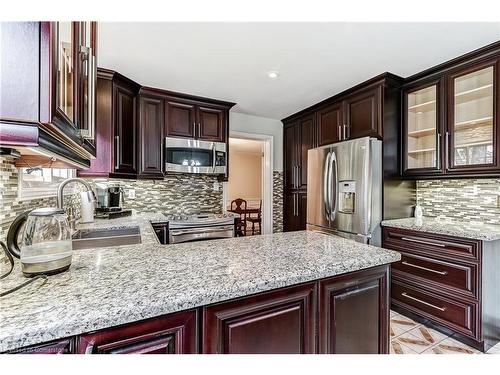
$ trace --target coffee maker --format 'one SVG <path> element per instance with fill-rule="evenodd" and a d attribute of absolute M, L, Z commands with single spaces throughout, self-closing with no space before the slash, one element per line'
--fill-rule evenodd
<path fill-rule="evenodd" d="M 95 184 L 96 206 L 96 217 L 105 218 L 110 218 L 120 216 L 125 216 L 130 215 L 131 211 L 122 209 L 122 205 L 124 200 L 124 193 L 123 189 L 118 182 L 99 182 Z"/>

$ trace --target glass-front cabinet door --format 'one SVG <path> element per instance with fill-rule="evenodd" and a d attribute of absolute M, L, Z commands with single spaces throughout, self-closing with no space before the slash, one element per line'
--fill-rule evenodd
<path fill-rule="evenodd" d="M 56 77 L 57 83 L 56 89 L 57 109 L 63 113 L 71 123 L 75 123 L 75 97 L 76 90 L 75 86 L 76 80 L 76 73 L 75 54 L 76 50 L 75 43 L 75 36 L 77 30 L 73 22 L 57 22 L 56 24 L 57 58 L 57 73 Z"/>
<path fill-rule="evenodd" d="M 406 131 L 405 136 L 405 172 L 408 174 L 416 174 L 434 172 L 440 172 L 440 135 L 438 106 L 439 90 L 439 84 L 435 83 L 430 85 L 409 90 L 405 92 L 405 127 Z"/>
<path fill-rule="evenodd" d="M 496 165 L 496 120 L 495 116 L 496 88 L 495 79 L 496 67 L 493 63 L 476 69 L 458 73 L 450 77 L 448 81 L 449 86 L 448 97 L 448 130 L 446 134 L 448 146 L 448 169 L 453 170 L 493 169 Z"/>

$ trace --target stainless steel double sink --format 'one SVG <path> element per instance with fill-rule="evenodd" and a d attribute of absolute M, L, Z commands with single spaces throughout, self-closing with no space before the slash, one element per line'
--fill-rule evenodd
<path fill-rule="evenodd" d="M 137 226 L 132 226 L 130 227 L 98 228 L 96 229 L 82 229 L 75 232 L 72 237 L 73 250 L 115 246 L 119 246 L 135 244 L 141 244 L 141 237 L 140 228 Z"/>

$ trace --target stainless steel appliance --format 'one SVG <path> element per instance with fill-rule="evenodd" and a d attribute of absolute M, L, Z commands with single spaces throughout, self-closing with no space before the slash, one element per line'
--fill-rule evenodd
<path fill-rule="evenodd" d="M 122 211 L 123 190 L 118 183 L 102 183 L 96 183 L 95 185 L 97 204 L 96 210 L 104 212 L 117 211 Z"/>
<path fill-rule="evenodd" d="M 227 213 L 220 214 L 206 213 L 207 214 L 184 215 L 173 215 L 165 214 L 168 221 L 168 243 L 170 244 L 203 240 L 227 238 L 235 237 L 235 220 L 238 215 Z"/>
<path fill-rule="evenodd" d="M 226 143 L 204 141 L 189 139 L 166 137 L 165 142 L 165 172 L 209 174 L 225 174 L 227 166 L 227 156 Z"/>
<path fill-rule="evenodd" d="M 71 232 L 67 218 L 64 210 L 57 208 L 41 208 L 26 212 L 20 215 L 14 220 L 9 229 L 7 236 L 7 247 L 10 253 L 21 261 L 22 271 L 25 276 L 33 276 L 43 274 L 54 274 L 67 270 L 70 266 L 72 258 L 72 245 Z M 22 232 L 22 238 L 19 243 L 19 237 Z M 24 227 L 24 231 L 20 230 Z"/>
<path fill-rule="evenodd" d="M 382 219 L 382 142 L 373 138 L 367 137 L 343 142 L 308 150 L 308 161 L 307 229 L 327 232 L 354 239 L 360 242 L 381 245 L 380 223 Z"/>

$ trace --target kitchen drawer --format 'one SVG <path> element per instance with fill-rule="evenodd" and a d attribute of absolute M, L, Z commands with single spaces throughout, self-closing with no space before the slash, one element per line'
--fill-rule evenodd
<path fill-rule="evenodd" d="M 393 276 L 391 292 L 392 296 L 392 303 L 431 320 L 462 334 L 474 338 L 479 339 L 479 335 L 477 321 L 478 307 L 477 303 L 451 299 L 442 295 L 431 292 L 419 287 L 408 284 L 397 279 L 397 277 Z"/>
<path fill-rule="evenodd" d="M 402 256 L 401 261 L 392 264 L 392 269 L 394 274 L 403 279 L 408 279 L 418 283 L 426 284 L 429 288 L 437 288 L 443 292 L 453 293 L 454 295 L 458 293 L 468 297 L 478 298 L 478 264 L 474 263 L 461 263 L 444 261 L 425 256 L 421 256 L 402 252 Z"/>
<path fill-rule="evenodd" d="M 453 257 L 457 259 L 472 260 L 476 261 L 480 259 L 481 241 L 433 234 L 403 229 L 387 227 L 383 227 L 383 247 L 399 251 L 430 255 L 433 257 L 443 257 L 446 259 Z"/>

